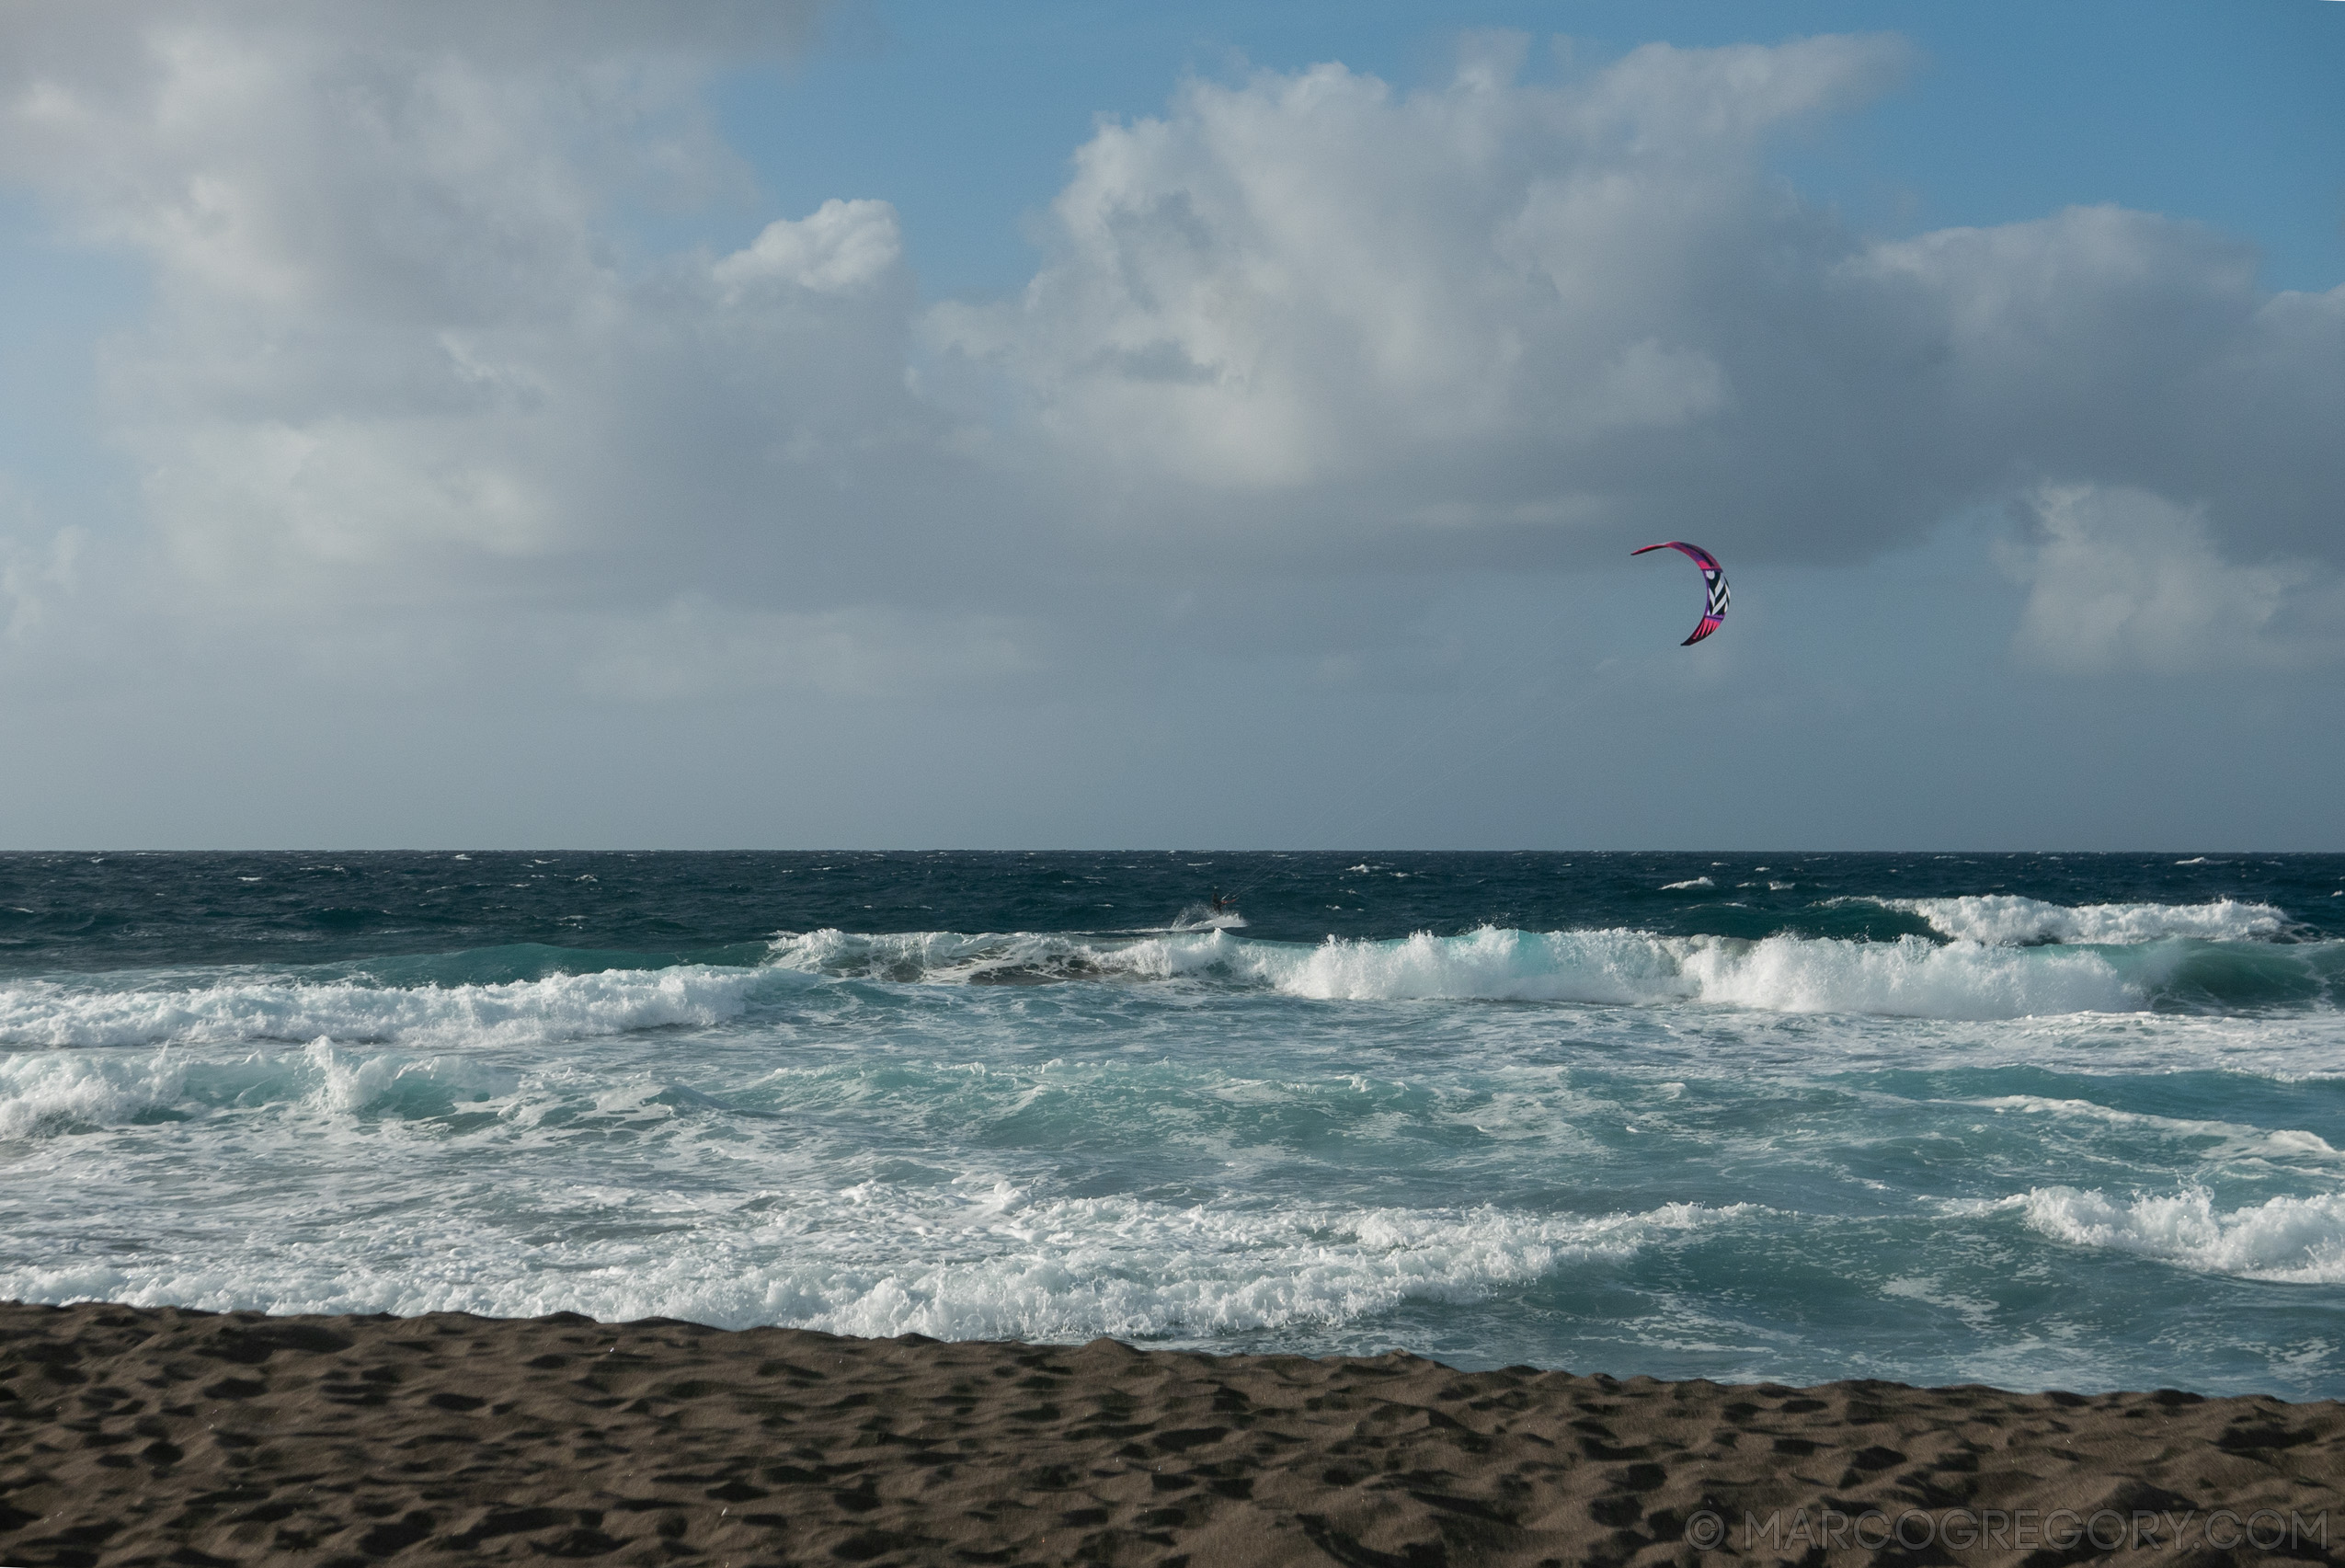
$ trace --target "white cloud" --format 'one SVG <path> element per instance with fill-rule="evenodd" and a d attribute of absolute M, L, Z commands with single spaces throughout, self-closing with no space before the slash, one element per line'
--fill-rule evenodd
<path fill-rule="evenodd" d="M 1082 643 L 1072 625 L 1132 642 L 1188 637 L 1146 607 L 1200 585 L 1314 660 L 1402 641 L 1446 570 L 1548 567 L 1676 533 L 1742 560 L 1859 556 L 1915 538 L 1957 504 L 2063 486 L 2190 498 L 2196 535 L 2133 502 L 2059 513 L 2102 543 L 2143 530 L 2145 561 L 2335 557 L 2345 385 L 2345 293 L 2264 295 L 2242 247 L 2185 223 L 2103 208 L 1882 244 L 1852 233 L 1767 170 L 1776 139 L 1891 89 L 1911 52 L 1893 38 L 1836 38 L 1707 51 L 1651 46 L 1560 86 L 1523 82 L 1516 45 L 1484 40 L 1450 84 L 1408 94 L 1339 65 L 1183 86 L 1164 116 L 1100 128 L 1048 213 L 1046 264 L 1015 300 L 922 305 L 888 191 L 849 192 L 770 222 L 738 251 L 642 256 L 631 210 L 752 188 L 706 107 L 709 74 L 744 52 L 798 48 L 813 9 L 773 6 L 183 3 L 0 11 L 0 177 L 41 190 L 72 235 L 145 259 L 153 309 L 105 350 L 109 433 L 136 464 L 159 602 L 315 641 L 368 616 L 546 618 L 553 658 L 599 693 L 955 689 L 971 670 L 1022 674 Z M 2312 583 L 2225 566 L 2228 597 L 2161 624 L 2237 628 L 2279 603 L 2253 647 L 2274 649 Z M 2073 668 L 2169 658 L 2131 620 L 2087 646 L 2059 628 L 2102 622 L 2030 608 L 2030 655 Z M 1403 583 L 1367 632 L 1323 609 L 1327 576 L 1391 567 Z M 2030 605 L 2087 604 L 2062 526 L 2047 520 Z"/>
<path fill-rule="evenodd" d="M 901 257 L 900 231 L 894 208 L 885 201 L 864 200 L 846 202 L 833 198 L 803 221 L 777 220 L 763 230 L 750 246 L 717 261 L 711 269 L 727 304 L 737 304 L 745 293 L 761 284 L 780 284 L 835 294 L 873 286 L 894 268 Z"/>
<path fill-rule="evenodd" d="M 148 520 L 197 605 L 269 603 L 331 620 L 347 605 L 647 601 L 695 587 L 855 596 L 858 565 L 830 541 L 893 513 L 871 493 L 917 494 L 938 422 L 904 388 L 904 341 L 913 301 L 893 208 L 881 200 L 830 200 L 802 221 L 776 220 L 741 253 L 632 260 L 624 209 L 749 184 L 707 115 L 701 88 L 742 50 L 793 48 L 814 12 L 807 4 L 715 4 L 675 15 L 646 6 L 377 6 L 197 3 L 109 7 L 109 28 L 91 30 L 63 12 L 10 12 L 0 34 L 0 172 L 40 189 L 80 239 L 130 248 L 150 264 L 155 303 L 145 324 L 108 345 L 107 379 L 117 439 L 137 462 Z"/>
<path fill-rule="evenodd" d="M 1591 444 L 1619 431 L 1684 434 L 1732 400 L 1731 382 L 1700 316 L 1712 273 L 1768 235 L 1812 249 L 1811 223 L 1766 180 L 1759 164 L 1768 132 L 1880 91 L 1901 70 L 1906 52 L 1891 39 L 1823 39 L 1773 49 L 1642 50 L 1582 88 L 1518 86 L 1496 62 L 1473 60 L 1447 90 L 1404 95 L 1335 64 L 1228 86 L 1190 83 L 1167 118 L 1104 128 L 1078 155 L 1074 177 L 1052 207 L 1053 258 L 1015 303 L 932 312 L 932 336 L 941 347 L 998 366 L 1062 451 L 1207 486 L 1245 488 L 1355 483 L 1430 463 L 1438 486 L 1523 496 L 1570 488 Z"/>
<path fill-rule="evenodd" d="M 1838 558 L 1910 543 L 1953 509 L 2054 482 L 2129 485 L 2204 498 L 2232 538 L 2333 555 L 2341 484 L 2328 451 L 2345 415 L 2345 293 L 2268 296 L 2256 286 L 2250 250 L 2188 223 L 2113 209 L 2073 209 L 2033 223 L 1874 243 L 1801 200 L 1764 166 L 1783 130 L 1873 97 L 1896 81 L 1907 53 L 1893 39 L 1817 39 L 1771 49 L 1641 50 L 1585 80 L 1553 87 L 1518 83 L 1504 59 L 1474 58 L 1448 87 L 1405 95 L 1339 66 L 1184 87 L 1165 117 L 1102 128 L 1050 212 L 1048 262 L 1016 301 L 936 306 L 925 321 L 932 346 L 983 375 L 946 385 L 993 429 L 996 461 L 1081 489 L 1092 510 L 1138 538 L 1205 515 L 1259 552 L 1436 563 L 1554 562 L 1639 537 L 1685 532 L 1735 555 Z"/>
<path fill-rule="evenodd" d="M 2006 564 L 2030 589 L 2014 648 L 2024 658 L 2073 673 L 2174 673 L 2296 667 L 2335 659 L 2345 652 L 2345 578 L 2305 560 L 2245 566 L 2225 560 L 2210 535 L 2202 511 L 2138 489 L 2072 486 L 2044 487 L 2030 499 L 2039 536 L 2032 545 L 2009 551 Z"/>

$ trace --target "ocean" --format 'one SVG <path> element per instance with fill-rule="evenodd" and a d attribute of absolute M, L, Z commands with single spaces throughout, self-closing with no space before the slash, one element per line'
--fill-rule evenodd
<path fill-rule="evenodd" d="M 2345 1392 L 2345 856 L 1149 853 L 10 854 L 0 864 L 0 1297 L 295 1312 L 659 1315 L 715 1324 L 1324 1354 L 1405 1349 L 1455 1364 L 1802 1383 L 1854 1377 L 2086 1391 L 2167 1386 L 2307 1398 Z"/>

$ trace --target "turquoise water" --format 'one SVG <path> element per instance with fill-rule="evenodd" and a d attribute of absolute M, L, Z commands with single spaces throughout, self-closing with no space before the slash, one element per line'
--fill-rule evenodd
<path fill-rule="evenodd" d="M 1853 1376 L 2042 1387 L 2345 1394 L 2345 857 L 1031 854 L 13 856 L 0 870 L 0 1295 L 303 1311 L 660 1314 L 718 1323 L 1330 1352 L 1407 1348 L 1457 1363 L 1799 1382 Z M 1239 916 L 1207 910 L 1213 887 L 1239 891 Z"/>

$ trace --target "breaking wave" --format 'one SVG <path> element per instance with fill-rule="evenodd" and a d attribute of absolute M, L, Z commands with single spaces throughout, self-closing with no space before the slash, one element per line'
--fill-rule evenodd
<path fill-rule="evenodd" d="M 28 1139 L 112 1127 L 190 1121 L 220 1111 L 292 1106 L 330 1115 L 370 1113 L 416 1119 L 449 1115 L 509 1095 L 515 1082 L 511 1072 L 453 1053 L 424 1056 L 343 1051 L 321 1037 L 303 1047 L 251 1052 L 231 1059 L 163 1047 L 151 1052 L 38 1051 L 0 1054 L 0 1139 Z"/>
<path fill-rule="evenodd" d="M 1856 1013 L 1957 1019 L 2135 1009 L 2142 998 L 2107 961 L 2091 954 L 2019 954 L 1967 944 L 1943 945 L 1911 937 L 1889 944 L 1777 935 L 1753 942 L 1713 936 L 1664 937 L 1637 932 L 1530 933 L 1489 928 L 1457 937 L 1414 936 L 1396 942 L 1331 942 L 1313 948 L 1246 955 L 1255 971 L 1281 990 L 1322 1000 L 1483 999 L 1632 1003 L 1691 1001 L 1786 1013 Z"/>
<path fill-rule="evenodd" d="M 1530 1001 L 1623 1004 L 1691 1001 L 1789 1013 L 1856 1013 L 1954 1019 L 1994 1019 L 2032 1014 L 2137 1010 L 2147 1004 L 2145 990 L 2101 954 L 2088 951 L 2016 950 L 1909 938 L 1885 943 L 1782 935 L 1752 941 L 1713 936 L 1672 937 L 1630 931 L 1536 933 L 1487 927 L 1460 935 L 1327 942 L 1314 945 L 1244 941 L 1222 933 L 1105 942 L 1039 935 L 976 936 L 934 933 L 866 937 L 829 930 L 776 939 L 774 963 L 836 976 L 910 983 L 1028 984 L 1086 979 L 1187 979 L 1257 986 L 1319 1001 Z"/>
<path fill-rule="evenodd" d="M 2050 1238 L 2085 1247 L 2136 1253 L 2200 1272 L 2282 1283 L 2331 1284 L 2345 1282 L 2345 1194 L 2272 1197 L 2262 1204 L 2221 1211 L 2204 1190 L 2190 1190 L 2168 1196 L 2136 1196 L 2129 1201 L 2112 1200 L 2100 1192 L 2057 1186 L 2035 1189 L 2011 1201 L 2030 1228 Z"/>
<path fill-rule="evenodd" d="M 1850 901 L 1916 915 L 1945 938 L 1993 945 L 2030 945 L 2054 944 L 2135 944 L 2179 937 L 2214 941 L 2268 940 L 2282 934 L 2288 924 L 2285 913 L 2274 906 L 2224 898 L 2202 904 L 2126 903 L 2067 906 L 2014 895 L 1993 894 L 1938 898 L 1862 898 Z"/>
<path fill-rule="evenodd" d="M 2153 1010 L 2220 1012 L 2333 1002 L 2345 984 L 2345 943 L 2225 943 L 2171 935 L 2130 945 L 1937 941 L 1912 935 L 1891 941 L 1779 934 L 1756 939 L 1630 931 L 1530 932 L 1486 926 L 1463 934 L 1379 940 L 1331 938 L 1316 945 L 1248 940 L 1219 931 L 1142 938 L 933 933 L 864 935 L 830 930 L 776 937 L 770 962 L 816 974 L 903 983 L 1035 984 L 1085 980 L 1184 980 L 1260 987 L 1319 1001 L 1532 1001 L 1628 1005 L 1690 1001 L 1793 1013 L 1860 1013 L 1957 1020 Z"/>
<path fill-rule="evenodd" d="M 237 1042 L 305 1043 L 315 1038 L 432 1047 L 521 1045 L 683 1025 L 710 1025 L 738 1015 L 761 975 L 759 969 L 682 965 L 655 970 L 616 969 L 499 983 L 395 987 L 280 976 L 228 978 L 196 983 L 153 982 L 117 989 L 45 980 L 20 980 L 0 986 L 0 1047 L 76 1047 Z"/>
<path fill-rule="evenodd" d="M 1715 1227 L 1745 1211 L 1686 1204 L 1594 1218 L 1546 1216 L 1503 1209 L 1176 1207 L 1128 1196 L 1036 1199 L 1007 1184 L 944 1196 L 869 1184 L 824 1196 L 800 1193 L 784 1219 L 706 1224 L 646 1248 L 609 1240 L 550 1242 L 497 1269 L 462 1263 L 485 1250 L 436 1217 L 414 1219 L 370 1251 L 396 1267 L 323 1248 L 315 1259 L 289 1247 L 260 1256 L 112 1260 L 0 1270 L 0 1295 L 35 1302 L 88 1299 L 292 1312 L 467 1310 L 491 1316 L 526 1316 L 567 1310 L 614 1322 L 658 1314 L 733 1328 L 772 1323 L 851 1334 L 1069 1341 L 1102 1334 L 1157 1340 L 1345 1323 L 1414 1301 L 1469 1302 L 1577 1265 L 1619 1262 L 1651 1245 Z"/>
<path fill-rule="evenodd" d="M 2172 935 L 2129 945 L 2070 943 L 2020 944 L 1909 935 L 1890 941 L 1783 933 L 1754 939 L 1617 930 L 1543 932 L 1486 927 L 1458 934 L 1295 944 L 1250 939 L 1229 929 L 1145 934 L 956 933 L 862 934 L 833 930 L 780 935 L 749 965 L 679 964 L 486 982 L 411 984 L 248 972 L 114 978 L 110 983 L 40 979 L 0 984 L 0 1049 L 75 1049 L 218 1045 L 303 1046 L 317 1039 L 427 1051 L 525 1047 L 669 1029 L 728 1026 L 753 1008 L 822 981 L 983 987 L 1158 983 L 1267 991 L 1328 1002 L 1529 1001 L 1608 1005 L 1704 1004 L 1784 1013 L 1846 1013 L 1962 1021 L 2153 1010 L 2215 1013 L 2335 1004 L 2345 989 L 2345 942 L 2220 942 Z"/>

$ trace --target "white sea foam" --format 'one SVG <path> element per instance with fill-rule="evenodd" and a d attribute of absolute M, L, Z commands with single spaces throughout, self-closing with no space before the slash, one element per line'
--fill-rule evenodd
<path fill-rule="evenodd" d="M 1787 1013 L 1853 1013 L 1962 1020 L 2141 1009 L 2146 1001 L 2139 986 L 2097 953 L 2045 948 L 2020 950 L 1966 942 L 1940 944 L 1916 937 L 1883 943 L 1779 935 L 1756 941 L 1711 936 L 1671 937 L 1628 930 L 1535 933 L 1487 927 L 1455 936 L 1415 935 L 1397 940 L 1330 940 L 1316 945 L 1246 941 L 1222 932 L 1115 942 L 1040 935 L 967 935 L 935 933 L 863 937 L 831 930 L 776 939 L 774 963 L 818 972 L 910 983 L 1060 979 L 1232 979 L 1319 1001 L 1488 1000 L 1634 1004 L 1692 1001 Z"/>
<path fill-rule="evenodd" d="M 2202 904 L 2125 903 L 2066 906 L 2014 895 L 1991 894 L 1942 898 L 1852 900 L 1918 915 L 1944 937 L 1992 944 L 2133 944 L 2177 937 L 2226 940 L 2267 939 L 2281 933 L 2286 921 L 2284 912 L 2274 906 L 2224 898 Z"/>
<path fill-rule="evenodd" d="M 2135 1009 L 2142 1000 L 2107 962 L 2089 953 L 2016 952 L 1968 944 L 1940 944 L 1916 938 L 1883 944 L 1776 935 L 1757 942 L 1708 936 L 1664 937 L 1631 931 L 1540 933 L 1487 928 L 1455 937 L 1415 936 L 1392 942 L 1331 941 L 1310 948 L 1242 944 L 1227 960 L 1294 994 L 1326 1000 L 1490 999 L 1639 1003 L 1691 1001 L 1789 1013 L 1859 1013 L 1953 1019 L 2006 1018 L 2028 1014 Z"/>
<path fill-rule="evenodd" d="M 2126 1201 L 2113 1200 L 2099 1191 L 2057 1186 L 2038 1188 L 2010 1201 L 2032 1229 L 2053 1239 L 2086 1247 L 2137 1253 L 2200 1272 L 2283 1283 L 2345 1284 L 2345 1194 L 2273 1197 L 2259 1205 L 2219 1211 L 2208 1192 L 2192 1188 L 2171 1196 L 2136 1196 Z"/>
<path fill-rule="evenodd" d="M 155 1121 L 194 1119 L 222 1108 L 248 1110 L 264 1105 L 297 1105 L 313 1111 L 346 1115 L 375 1106 L 411 1090 L 443 1104 L 458 1098 L 479 1103 L 512 1089 L 510 1073 L 473 1065 L 461 1057 L 339 1050 L 323 1037 L 303 1047 L 239 1053 L 228 1059 L 166 1047 L 150 1052 L 64 1050 L 0 1053 L 0 1140 Z"/>
<path fill-rule="evenodd" d="M 164 1051 L 149 1056 L 104 1061 L 75 1054 L 15 1053 L 0 1056 L 0 1139 L 20 1139 L 51 1128 L 119 1123 L 156 1108 L 173 1109 L 182 1101 L 186 1062 Z"/>
<path fill-rule="evenodd" d="M 1530 933 L 1488 927 L 1448 938 L 1422 933 L 1399 940 L 1331 940 L 1316 945 L 1251 942 L 1215 933 L 1114 943 L 1041 935 L 977 936 L 933 933 L 867 937 L 826 931 L 776 942 L 776 963 L 861 978 L 937 984 L 1003 979 L 1230 979 L 1321 1001 L 1493 1000 L 1629 1004 L 1693 1001 L 1794 1013 L 1843 1012 L 1957 1019 L 2007 1018 L 2032 1013 L 2134 1010 L 2144 1004 L 2140 991 L 2097 954 L 2001 950 L 1973 944 L 1872 943 L 1779 936 L 1755 942 L 1710 936 L 1665 937 L 1632 931 Z"/>
<path fill-rule="evenodd" d="M 1415 1301 L 1465 1302 L 1571 1267 L 1624 1260 L 1644 1247 L 1733 1220 L 1744 1210 L 1675 1204 L 1645 1213 L 1573 1219 L 1497 1209 L 1174 1207 L 1131 1197 L 1034 1199 L 1007 1183 L 949 1194 L 916 1193 L 875 1183 L 828 1194 L 795 1193 L 781 1221 L 744 1226 L 722 1215 L 651 1244 L 552 1240 L 514 1252 L 492 1235 L 464 1234 L 447 1216 L 423 1216 L 389 1228 L 360 1249 L 337 1237 L 228 1257 L 207 1252 L 0 1268 L 0 1295 L 33 1301 L 95 1299 L 291 1312 L 466 1310 L 502 1317 L 575 1310 L 609 1322 L 658 1314 L 734 1327 L 774 1323 L 858 1334 L 1074 1341 L 1100 1334 L 1196 1340 L 1231 1333 L 1344 1323 Z"/>
<path fill-rule="evenodd" d="M 1662 885 L 1662 890 L 1675 890 L 1714 887 L 1715 884 L 1712 878 L 1705 876 Z"/>
<path fill-rule="evenodd" d="M 2175 1139 L 2210 1140 L 2205 1157 L 2328 1163 L 2345 1159 L 2328 1140 L 2306 1129 L 2270 1129 L 2225 1121 L 2173 1117 L 2122 1110 L 2086 1101 L 2026 1094 L 1996 1096 L 1977 1103 L 1984 1108 L 2097 1123 L 2111 1127 Z"/>
<path fill-rule="evenodd" d="M 393 988 L 271 977 L 108 989 L 30 979 L 0 986 L 0 1046 L 75 1047 L 249 1041 L 304 1043 L 316 1038 L 435 1047 L 520 1045 L 669 1026 L 713 1024 L 739 1014 L 759 970 L 680 966 L 658 970 L 616 970 L 494 984 Z"/>
<path fill-rule="evenodd" d="M 832 977 L 907 983 L 956 983 L 1018 973 L 1042 978 L 1073 978 L 1130 968 L 1116 962 L 1116 943 L 1041 933 L 973 933 L 930 932 L 869 934 L 826 928 L 810 933 L 781 933 L 771 941 L 768 962 L 777 967 Z M 1180 933 L 1178 941 L 1212 944 L 1218 937 L 1218 927 Z"/>
<path fill-rule="evenodd" d="M 2134 1073 L 2162 1074 L 2207 1069 L 2286 1085 L 2345 1079 L 2345 1011 L 2325 1011 L 2247 1017 L 2173 1013 L 2092 1013 L 1975 1024 L 1916 1024 L 1937 1047 L 1955 1045 L 1974 1061 L 2101 1075 Z M 1894 1048 L 1912 1049 L 1911 1041 Z"/>
<path fill-rule="evenodd" d="M 1710 936 L 1667 937 L 1632 931 L 1534 933 L 1486 928 L 1455 936 L 1298 944 L 1247 941 L 1224 929 L 1135 939 L 939 933 L 864 935 L 828 930 L 774 939 L 769 962 L 775 968 L 838 978 L 927 984 L 1158 979 L 1238 982 L 1321 1001 L 1522 1000 L 1629 1004 L 1699 1001 L 1786 1013 L 1854 1013 L 1960 1020 L 2142 1009 L 2157 967 L 2121 968 L 2090 950 L 1904 940 L 1883 943 L 1779 935 L 1756 941 Z M 0 986 L 0 1045 L 62 1048 L 218 1043 L 305 1044 L 315 1039 L 429 1048 L 511 1047 L 679 1026 L 711 1026 L 737 1017 L 769 970 L 680 966 L 659 970 L 614 970 L 508 983 L 397 988 L 260 977 L 109 989 L 35 979 Z"/>

